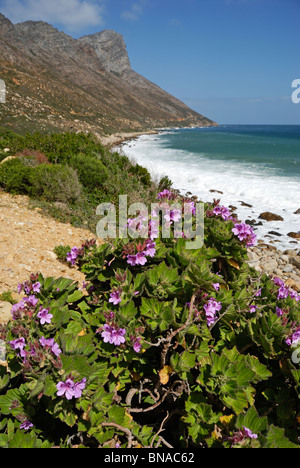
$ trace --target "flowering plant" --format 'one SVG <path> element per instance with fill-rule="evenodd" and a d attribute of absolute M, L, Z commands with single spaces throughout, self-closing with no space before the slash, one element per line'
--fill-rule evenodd
<path fill-rule="evenodd" d="M 158 234 L 148 239 L 120 239 L 97 246 L 95 241 L 86 242 L 69 253 L 66 259 L 86 275 L 84 287 L 65 278 L 45 278 L 41 275 L 32 275 L 29 281 L 19 286 L 25 297 L 12 307 L 12 319 L 7 326 L 0 328 L 0 339 L 6 342 L 6 366 L 0 366 L 0 447 L 28 446 L 33 447 L 71 446 L 94 447 L 165 447 L 186 448 L 203 447 L 298 448 L 300 372 L 298 365 L 291 358 L 291 348 L 300 342 L 300 296 L 278 279 L 259 274 L 247 265 L 247 244 L 254 241 L 254 232 L 236 227 L 240 223 L 216 202 L 206 206 L 204 245 L 200 249 L 186 250 L 184 238 L 161 239 Z M 158 197 L 164 203 L 173 202 L 177 194 L 164 190 Z M 171 224 L 178 217 L 176 213 L 167 219 Z"/>

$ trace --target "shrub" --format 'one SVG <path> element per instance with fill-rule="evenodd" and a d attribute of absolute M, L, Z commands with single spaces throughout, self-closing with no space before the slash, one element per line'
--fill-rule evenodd
<path fill-rule="evenodd" d="M 151 177 L 147 169 L 137 164 L 131 167 L 129 171 L 130 171 L 131 174 L 135 175 L 140 179 L 141 183 L 145 186 L 150 186 L 151 184 Z"/>
<path fill-rule="evenodd" d="M 77 171 L 79 179 L 82 185 L 90 190 L 94 190 L 102 187 L 103 182 L 108 178 L 108 172 L 106 168 L 101 161 L 95 158 L 90 157 L 82 155 L 77 155 L 72 157 L 69 164 Z"/>
<path fill-rule="evenodd" d="M 0 186 L 4 188 L 8 192 L 16 194 L 29 194 L 30 190 L 31 182 L 30 184 L 32 170 L 30 167 L 26 167 L 20 159 L 16 158 L 7 161 L 0 165 Z"/>
<path fill-rule="evenodd" d="M 6 341 L 7 367 L 0 367 L 0 447 L 49 447 L 53 446 L 110 447 L 171 447 L 188 449 L 199 448 L 298 448 L 300 372 L 296 361 L 291 358 L 293 347 L 300 343 L 300 297 L 296 292 L 286 287 L 281 280 L 260 275 L 246 264 L 247 246 L 256 242 L 251 228 L 233 219 L 228 210 L 216 204 L 205 206 L 205 243 L 199 250 L 187 250 L 184 238 L 161 239 L 151 230 L 149 239 L 119 239 L 97 247 L 94 240 L 72 248 L 66 257 L 70 264 L 76 264 L 86 276 L 85 288 L 67 279 L 46 278 L 37 274 L 18 287 L 25 292 L 25 298 L 12 309 L 13 321 L 0 331 L 0 339 Z M 168 191 L 163 191 L 162 202 L 169 203 Z"/>
<path fill-rule="evenodd" d="M 65 166 L 57 165 L 50 166 L 45 164 L 41 164 L 33 169 L 31 173 L 31 195 L 35 197 L 51 202 L 73 203 L 80 197 L 81 191 L 81 185 L 78 179 L 77 173 L 73 168 Z"/>

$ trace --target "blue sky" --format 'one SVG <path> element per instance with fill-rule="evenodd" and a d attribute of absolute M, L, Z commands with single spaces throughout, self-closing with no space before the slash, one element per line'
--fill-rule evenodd
<path fill-rule="evenodd" d="M 253 124 L 300 124 L 300 105 L 292 102 L 292 81 L 300 78 L 299 46 L 300 42 L 300 0 L 0 0 L 0 11 L 15 23 L 31 19 L 45 21 L 76 38 L 105 29 L 113 29 L 124 36 L 133 69 L 183 101 L 197 111 L 220 123 Z"/>

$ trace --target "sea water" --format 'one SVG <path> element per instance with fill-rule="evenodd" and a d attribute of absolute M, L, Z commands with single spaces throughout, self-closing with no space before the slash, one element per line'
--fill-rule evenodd
<path fill-rule="evenodd" d="M 217 127 L 163 130 L 156 135 L 144 135 L 123 145 L 121 149 L 128 157 L 148 169 L 153 178 L 158 179 L 166 175 L 173 181 L 173 188 L 178 189 L 183 196 L 188 192 L 198 196 L 199 200 L 210 202 L 219 198 L 221 205 L 236 207 L 236 214 L 241 221 L 251 220 L 262 224 L 254 227 L 258 237 L 267 243 L 273 243 L 280 250 L 300 248 L 300 242 L 288 236 L 288 232 L 300 232 L 300 214 L 294 214 L 300 207 L 300 126 L 234 125 L 221 125 Z M 259 219 L 259 215 L 266 210 L 281 216 L 285 221 L 273 221 L 269 222 Z"/>

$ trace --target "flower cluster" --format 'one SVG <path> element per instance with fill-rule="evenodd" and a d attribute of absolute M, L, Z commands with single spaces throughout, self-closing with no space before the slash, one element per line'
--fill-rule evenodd
<path fill-rule="evenodd" d="M 109 343 L 118 346 L 121 344 L 125 343 L 125 338 L 126 330 L 118 327 L 118 326 L 114 324 L 112 325 L 106 324 L 103 326 L 103 330 L 101 333 L 102 338 L 105 343 Z"/>
<path fill-rule="evenodd" d="M 300 342 L 300 327 L 299 325 L 290 335 L 286 340 L 286 344 L 290 346 L 297 346 Z"/>
<path fill-rule="evenodd" d="M 56 343 L 55 342 L 53 338 L 47 339 L 46 339 L 43 337 L 39 339 L 40 344 L 47 350 L 48 349 L 50 349 L 53 354 L 57 357 L 61 354 L 62 351 L 60 349 L 58 344 Z"/>
<path fill-rule="evenodd" d="M 232 231 L 238 238 L 240 241 L 245 242 L 247 247 L 255 246 L 257 243 L 257 237 L 254 232 L 252 228 L 252 227 L 245 223 L 235 223 L 235 225 Z"/>
<path fill-rule="evenodd" d="M 221 216 L 222 219 L 227 220 L 232 219 L 232 214 L 230 210 L 227 207 L 218 205 L 213 209 L 213 214 L 217 216 Z"/>
<path fill-rule="evenodd" d="M 175 193 L 166 189 L 162 190 L 164 191 L 158 193 L 157 198 L 157 199 L 162 200 L 160 199 L 165 199 L 170 200 L 175 199 L 176 195 Z"/>
<path fill-rule="evenodd" d="M 24 291 L 26 295 L 33 295 L 37 293 L 40 293 L 41 288 L 41 284 L 38 281 L 33 283 L 32 281 L 25 281 L 27 282 L 17 284 L 19 285 L 18 286 L 17 290 L 19 295 L 22 291 Z"/>
<path fill-rule="evenodd" d="M 30 317 L 32 317 L 33 314 L 39 301 L 40 300 L 33 295 L 28 296 L 30 297 L 24 297 L 20 302 L 13 305 L 11 311 L 12 316 L 13 320 L 17 320 L 21 318 L 24 315 Z"/>
<path fill-rule="evenodd" d="M 54 355 L 57 359 L 62 352 L 60 349 L 58 344 L 52 338 L 46 339 L 43 337 L 39 339 L 39 343 L 38 341 L 25 343 L 27 342 L 23 336 L 9 342 L 13 350 L 15 350 L 18 354 L 23 360 L 23 365 L 25 366 L 26 370 L 30 370 L 32 367 L 32 362 L 41 362 L 45 359 L 46 355 L 51 359 Z M 59 361 L 52 361 L 57 367 L 61 367 L 61 362 Z"/>
<path fill-rule="evenodd" d="M 124 246 L 123 253 L 123 258 L 127 258 L 127 263 L 131 265 L 131 266 L 144 265 L 147 263 L 147 257 L 154 257 L 156 250 L 156 245 L 154 241 L 148 239 L 141 243 L 131 243 Z"/>
<path fill-rule="evenodd" d="M 295 301 L 300 301 L 300 294 L 299 294 L 294 290 L 285 285 L 284 281 L 277 277 L 273 277 L 273 281 L 279 288 L 277 294 L 277 298 L 278 300 L 283 299 L 285 299 L 290 296 L 291 298 L 297 300 Z"/>
<path fill-rule="evenodd" d="M 75 265 L 77 258 L 81 249 L 80 249 L 75 246 L 75 247 L 72 248 L 70 252 L 68 252 L 66 256 L 66 260 L 72 264 L 73 265 Z"/>
<path fill-rule="evenodd" d="M 85 388 L 87 379 L 83 378 L 80 382 L 74 382 L 74 380 L 69 377 L 65 382 L 61 381 L 56 385 L 57 391 L 57 396 L 65 396 L 67 400 L 71 400 L 73 398 L 80 398 L 82 394 L 82 392 Z"/>

